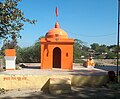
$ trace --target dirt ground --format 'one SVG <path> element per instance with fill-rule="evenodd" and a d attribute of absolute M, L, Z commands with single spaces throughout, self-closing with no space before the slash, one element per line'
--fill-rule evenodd
<path fill-rule="evenodd" d="M 14 90 L 8 91 L 4 93 L 0 94 L 0 99 L 120 99 L 120 90 L 110 89 L 103 87 L 99 88 L 85 87 L 82 88 L 72 87 L 71 93 L 67 94 L 57 95 L 53 95 L 49 93 L 43 93 L 40 89 L 28 90 Z"/>

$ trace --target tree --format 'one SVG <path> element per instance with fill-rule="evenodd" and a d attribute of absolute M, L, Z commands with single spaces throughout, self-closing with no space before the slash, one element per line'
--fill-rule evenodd
<path fill-rule="evenodd" d="M 18 48 L 17 51 L 17 63 L 22 63 L 20 62 L 25 63 L 23 62 L 28 63 L 36 63 L 40 62 L 40 44 L 37 44 L 36 46 L 36 44 L 33 46 L 22 48 Z"/>
<path fill-rule="evenodd" d="M 41 51 L 41 48 L 39 40 L 43 37 L 44 36 L 41 37 L 37 40 L 33 46 L 22 48 L 18 47 L 17 50 L 17 63 L 25 62 L 34 63 L 32 62 L 36 63 L 39 63 L 40 61 L 40 57 L 41 53 L 40 55 Z"/>
<path fill-rule="evenodd" d="M 94 43 L 90 45 L 93 50 L 98 51 L 99 47 L 99 44 L 98 43 Z"/>
<path fill-rule="evenodd" d="M 106 45 L 100 45 L 98 50 L 100 53 L 104 53 L 108 52 L 108 49 Z"/>
<path fill-rule="evenodd" d="M 106 58 L 111 59 L 112 59 L 116 58 L 116 54 L 113 52 L 108 52 L 107 56 L 106 57 Z"/>
<path fill-rule="evenodd" d="M 21 29 L 22 31 L 24 24 L 24 22 L 28 22 L 32 24 L 35 24 L 36 20 L 31 20 L 24 17 L 24 13 L 18 8 L 17 9 L 18 2 L 22 1 L 20 0 L 5 0 L 2 2 L 0 2 L 0 39 L 4 39 L 6 42 L 6 44 L 10 44 L 10 41 L 12 41 L 12 42 L 11 46 L 13 43 L 14 42 L 17 42 L 17 38 L 21 38 L 21 35 L 19 33 Z M 14 43 L 16 44 L 18 43 Z"/>
<path fill-rule="evenodd" d="M 82 55 L 83 56 L 87 56 L 87 52 L 84 50 L 83 49 L 84 47 L 86 50 L 87 46 L 86 49 L 84 43 L 85 42 L 80 41 L 82 40 L 76 39 L 75 40 L 73 54 L 74 62 L 79 62 L 79 61 Z"/>

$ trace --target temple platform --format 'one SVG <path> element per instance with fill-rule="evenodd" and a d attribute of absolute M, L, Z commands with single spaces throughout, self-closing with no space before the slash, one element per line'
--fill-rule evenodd
<path fill-rule="evenodd" d="M 20 70 L 7 70 L 3 72 L 0 72 L 0 74 L 15 75 L 50 75 L 48 76 L 53 75 L 77 75 L 88 76 L 92 75 L 90 76 L 94 76 L 107 75 L 107 71 L 100 69 L 95 68 L 91 69 L 86 68 L 82 67 L 78 67 L 78 66 L 73 68 L 73 70 L 65 70 L 54 68 L 52 70 L 46 69 L 39 69 L 39 67 L 37 66 L 29 66 L 25 68 L 23 68 Z"/>
<path fill-rule="evenodd" d="M 108 81 L 108 72 L 104 70 L 95 68 L 91 69 L 85 68 L 80 66 L 74 65 L 74 66 L 73 70 L 67 70 L 55 69 L 49 70 L 39 69 L 39 67 L 37 66 L 29 66 L 20 70 L 9 70 L 2 72 L 0 72 L 0 79 L 1 85 L 0 83 L 0 88 L 11 89 L 32 89 L 39 88 L 43 90 L 47 88 L 52 88 L 52 91 L 54 87 L 57 88 L 63 88 L 63 90 L 62 89 L 58 91 L 65 90 L 67 91 L 69 90 L 66 90 L 71 88 L 65 86 L 75 86 L 79 87 L 88 86 L 101 86 L 107 83 Z M 51 85 L 52 83 L 52 87 L 50 87 Z M 57 85 L 56 83 L 57 81 Z M 62 87 L 63 86 L 65 87 Z"/>

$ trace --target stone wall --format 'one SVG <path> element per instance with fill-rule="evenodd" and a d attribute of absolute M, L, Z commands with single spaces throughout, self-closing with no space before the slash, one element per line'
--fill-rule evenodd
<path fill-rule="evenodd" d="M 87 76 L 71 75 L 56 75 L 58 76 L 54 75 L 49 76 L 45 75 L 47 76 L 41 75 L 6 75 L 1 74 L 0 77 L 0 88 L 9 89 L 32 89 L 37 88 L 42 89 L 43 87 L 46 88 L 50 85 L 47 82 L 52 78 L 56 79 L 61 82 L 60 83 L 64 80 L 60 80 L 61 78 L 64 79 L 64 78 L 70 80 L 71 82 L 70 84 L 73 86 L 100 86 L 106 83 L 107 83 L 108 79 L 109 78 L 105 75 L 99 76 Z M 45 86 L 47 87 L 44 87 Z"/>

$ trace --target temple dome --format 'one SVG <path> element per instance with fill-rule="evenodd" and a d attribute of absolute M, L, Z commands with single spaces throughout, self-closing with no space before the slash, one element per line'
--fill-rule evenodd
<path fill-rule="evenodd" d="M 66 32 L 64 30 L 60 29 L 59 23 L 57 22 L 56 21 L 55 28 L 52 29 L 47 32 L 45 38 L 53 38 L 66 39 L 68 38 L 68 36 Z"/>

